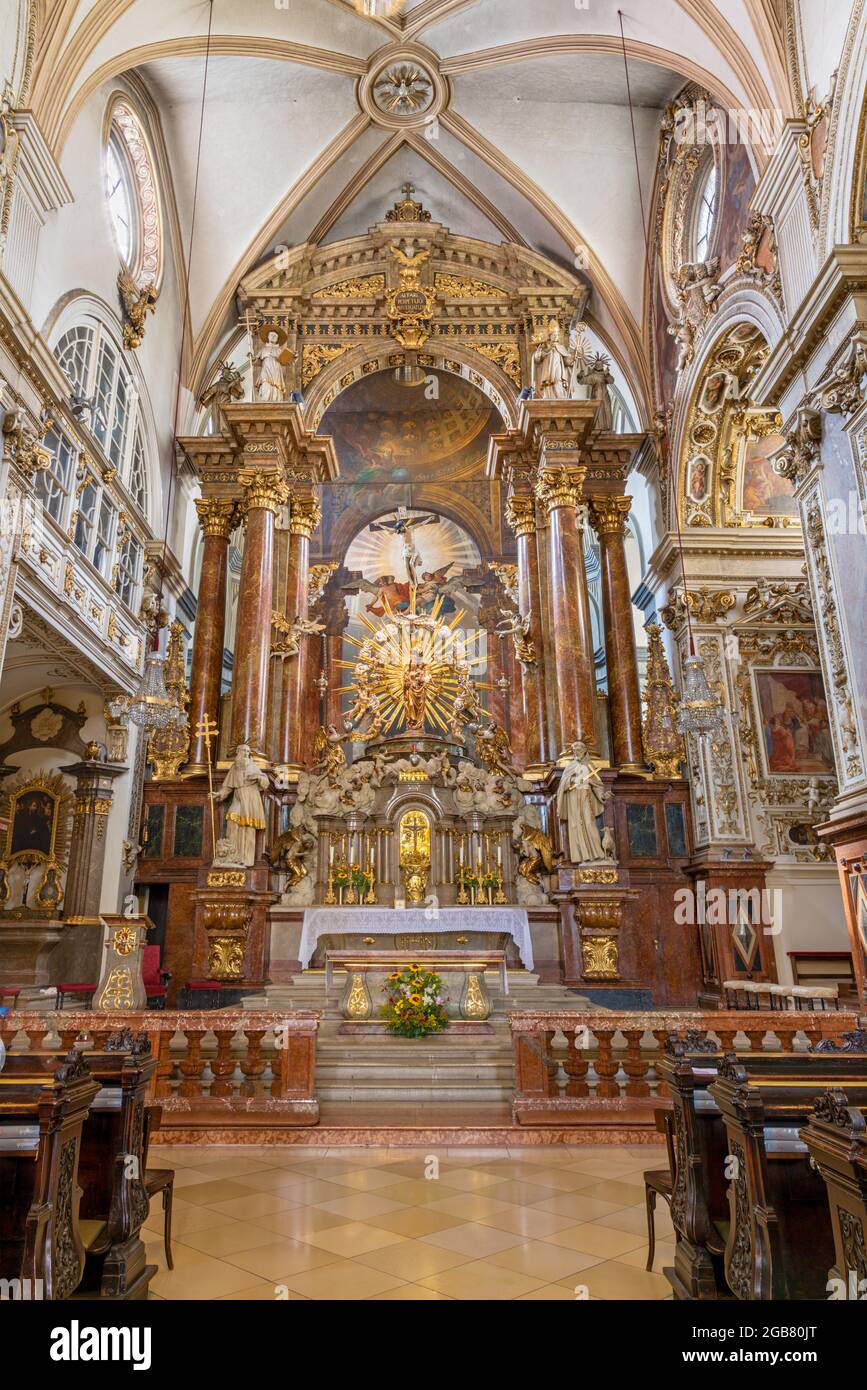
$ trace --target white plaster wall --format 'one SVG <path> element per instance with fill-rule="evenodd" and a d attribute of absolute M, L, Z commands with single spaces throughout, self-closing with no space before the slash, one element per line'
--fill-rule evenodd
<path fill-rule="evenodd" d="M 829 93 L 832 75 L 839 65 L 849 24 L 854 8 L 852 0 L 797 0 L 795 8 L 799 15 L 803 45 L 803 61 L 806 91 L 812 90 L 816 100 L 821 100 Z"/>
<path fill-rule="evenodd" d="M 793 983 L 793 975 L 788 955 L 789 951 L 850 951 L 850 944 L 842 907 L 837 869 L 834 865 L 822 866 L 777 865 L 766 877 L 767 889 L 781 892 L 781 931 L 773 940 L 778 976 L 781 983 Z"/>

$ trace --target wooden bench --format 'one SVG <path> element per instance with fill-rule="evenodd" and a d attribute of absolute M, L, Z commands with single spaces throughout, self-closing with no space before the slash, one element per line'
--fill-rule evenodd
<path fill-rule="evenodd" d="M 730 1291 L 739 1300 L 805 1300 L 826 1298 L 828 1272 L 834 1256 L 834 1244 L 825 1183 L 819 1172 L 810 1165 L 808 1148 L 797 1132 L 826 1088 L 844 1084 L 857 1104 L 867 1104 L 867 1055 L 825 1053 L 787 1059 L 786 1064 L 762 1075 L 754 1060 L 727 1054 L 709 1091 L 722 1116 L 727 1138 L 727 1161 L 730 1167 L 728 1194 L 730 1216 L 725 1255 L 725 1275 Z"/>
<path fill-rule="evenodd" d="M 65 1059 L 52 1058 L 53 1072 L 29 1079 L 0 1072 L 0 1278 L 17 1282 L 18 1297 L 59 1300 L 71 1297 L 80 1284 L 85 1266 L 85 1245 L 79 1225 L 80 1189 L 78 1183 L 83 1126 L 100 1088 L 80 1054 L 73 1052 Z"/>
<path fill-rule="evenodd" d="M 129 1030 L 122 1030 L 108 1037 L 102 1051 L 76 1049 L 101 1087 L 83 1126 L 79 1167 L 82 1189 L 81 1220 L 88 1222 L 87 1261 L 80 1289 L 81 1296 L 133 1301 L 146 1298 L 148 1285 L 157 1267 L 147 1265 L 144 1245 L 139 1234 L 148 1213 L 149 1201 L 145 1185 L 145 1096 L 157 1066 L 146 1035 L 135 1038 Z M 9 1054 L 3 1075 L 26 1081 L 50 1072 L 58 1060 L 51 1052 Z"/>
<path fill-rule="evenodd" d="M 676 1233 L 675 1264 L 664 1272 L 680 1300 L 726 1299 L 732 1296 L 725 1271 L 725 1255 L 730 1235 L 731 1215 L 729 1187 L 726 1171 L 731 1142 L 712 1088 L 726 1054 L 701 1032 L 695 1030 L 685 1039 L 669 1038 L 657 1070 L 671 1092 L 677 1165 L 671 1203 L 671 1214 Z M 759 1081 L 774 1079 L 801 1087 L 800 1095 L 812 1095 L 826 1084 L 825 1078 L 834 1073 L 834 1058 L 845 1057 L 846 1042 L 825 1041 L 814 1052 L 752 1052 L 737 1054 L 738 1064 Z M 855 1061 L 855 1070 L 867 1068 L 867 1057 Z M 831 1047 L 840 1048 L 834 1053 L 818 1049 Z"/>
<path fill-rule="evenodd" d="M 827 1290 L 831 1297 L 863 1301 L 867 1295 L 867 1121 L 864 1110 L 851 1106 L 848 1093 L 839 1089 L 830 1089 L 819 1098 L 806 1126 L 800 1133 L 813 1163 L 825 1182 L 834 1242 L 834 1262 L 828 1271 L 829 1286 L 835 1280 L 837 1285 Z"/>

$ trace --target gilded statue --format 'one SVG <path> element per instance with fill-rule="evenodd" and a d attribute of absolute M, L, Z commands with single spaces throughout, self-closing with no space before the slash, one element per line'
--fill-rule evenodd
<path fill-rule="evenodd" d="M 461 736 L 463 725 L 476 723 L 483 719 L 484 711 L 479 701 L 475 686 L 467 670 L 463 669 L 458 672 L 458 688 L 454 700 L 450 722 L 451 732 L 457 737 Z"/>
<path fill-rule="evenodd" d="M 567 823 L 570 861 L 576 864 L 594 863 L 607 860 L 596 819 L 602 814 L 607 798 L 597 770 L 593 767 L 589 753 L 583 742 L 574 742 L 570 749 L 571 759 L 563 771 L 557 794 L 557 809 L 559 817 Z"/>
<path fill-rule="evenodd" d="M 267 853 L 272 868 L 287 873 L 287 888 L 293 888 L 310 873 L 304 858 L 316 843 L 315 837 L 302 826 L 292 826 L 277 837 Z"/>
<path fill-rule="evenodd" d="M 427 666 L 413 655 L 405 670 L 403 680 L 403 699 L 407 726 L 411 729 L 423 729 L 427 702 L 427 691 L 432 679 L 432 674 Z"/>
<path fill-rule="evenodd" d="M 513 752 L 507 732 L 499 725 L 492 721 L 486 726 L 479 729 L 476 735 L 476 749 L 479 760 L 488 772 L 499 775 L 513 775 Z"/>
<path fill-rule="evenodd" d="M 541 887 L 541 877 L 543 870 L 547 875 L 553 873 L 556 863 L 562 856 L 554 853 L 551 839 L 546 833 L 523 817 L 517 817 L 513 827 L 513 842 L 518 852 L 518 874 L 529 883 L 537 887 Z"/>
<path fill-rule="evenodd" d="M 227 861 L 250 867 L 256 863 L 256 833 L 266 827 L 262 792 L 268 788 L 268 778 L 252 758 L 249 745 L 243 744 L 238 746 L 235 758 L 220 789 L 213 794 L 217 800 L 229 802 L 226 818 Z"/>
<path fill-rule="evenodd" d="M 537 658 L 535 644 L 529 635 L 530 627 L 530 615 L 523 617 L 518 613 L 507 609 L 501 609 L 502 620 L 496 628 L 498 634 L 512 637 L 516 655 L 520 663 L 526 666 L 535 664 Z"/>
<path fill-rule="evenodd" d="M 332 786 L 346 767 L 346 758 L 342 745 L 346 737 L 346 733 L 341 733 L 334 724 L 329 724 L 327 728 L 321 726 L 315 737 L 313 747 L 314 769 L 323 773 Z"/>

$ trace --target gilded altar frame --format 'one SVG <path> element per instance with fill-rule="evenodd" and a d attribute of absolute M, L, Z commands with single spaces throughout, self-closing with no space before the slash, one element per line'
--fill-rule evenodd
<path fill-rule="evenodd" d="M 53 775 L 41 771 L 34 774 L 23 774 L 0 794 L 0 820 L 5 821 L 0 859 L 7 866 L 16 862 L 27 865 L 41 862 L 65 865 L 68 855 L 71 827 L 71 806 L 73 798 L 60 772 Z M 50 799 L 53 806 L 51 821 L 45 848 L 38 846 L 15 846 L 15 830 L 20 804 L 24 798 L 35 793 Z"/>

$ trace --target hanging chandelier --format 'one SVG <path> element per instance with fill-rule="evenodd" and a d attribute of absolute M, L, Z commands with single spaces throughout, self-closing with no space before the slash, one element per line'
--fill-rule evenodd
<path fill-rule="evenodd" d="M 138 690 L 130 701 L 127 712 L 128 719 L 139 728 L 155 731 L 182 724 L 186 717 L 183 711 L 168 693 L 165 682 L 165 656 L 153 650 L 146 658 L 144 675 Z"/>
<path fill-rule="evenodd" d="M 719 698 L 712 693 L 707 680 L 701 658 L 693 654 L 684 661 L 682 677 L 682 693 L 679 703 L 677 723 L 679 732 L 684 735 L 689 734 L 704 736 L 718 729 L 723 721 L 723 708 Z"/>
<path fill-rule="evenodd" d="M 356 10 L 365 17 L 372 18 L 393 18 L 403 7 L 405 0 L 353 0 Z"/>

